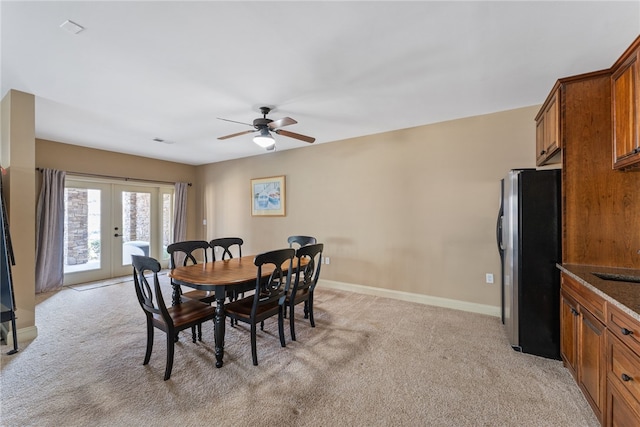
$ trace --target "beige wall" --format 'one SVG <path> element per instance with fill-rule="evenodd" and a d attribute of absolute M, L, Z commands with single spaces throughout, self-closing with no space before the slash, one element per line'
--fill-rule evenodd
<path fill-rule="evenodd" d="M 524 108 L 370 136 L 201 166 L 197 169 L 200 194 L 197 198 L 198 225 L 206 218 L 208 226 L 202 226 L 202 233 L 207 239 L 235 235 L 245 238 L 243 252 L 249 254 L 285 246 L 287 236 L 294 234 L 315 235 L 325 244 L 325 255 L 330 257 L 331 264 L 323 266 L 322 278 L 331 281 L 386 289 L 495 307 L 500 306 L 500 262 L 496 247 L 495 228 L 499 197 L 499 181 L 511 168 L 535 167 L 535 133 L 534 118 L 540 106 Z M 287 217 L 252 217 L 250 213 L 250 178 L 286 175 Z M 495 284 L 485 284 L 485 273 L 494 273 Z"/>
<path fill-rule="evenodd" d="M 197 231 L 195 225 L 196 212 L 195 208 L 196 182 L 196 167 L 183 164 L 89 148 L 45 140 L 36 139 L 36 166 L 40 168 L 51 168 L 72 172 L 105 175 L 142 180 L 154 180 L 170 182 L 190 182 L 194 185 L 188 189 L 188 205 L 187 212 L 188 218 L 187 239 L 195 239 Z"/>

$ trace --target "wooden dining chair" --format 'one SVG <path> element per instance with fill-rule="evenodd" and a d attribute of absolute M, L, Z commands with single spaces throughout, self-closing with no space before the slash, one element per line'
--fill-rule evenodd
<path fill-rule="evenodd" d="M 167 251 L 170 256 L 170 269 L 176 268 L 179 265 L 184 266 L 198 264 L 198 258 L 204 262 L 208 262 L 208 250 L 210 247 L 208 242 L 203 240 L 178 241 L 167 246 Z M 175 305 L 179 302 L 179 297 L 182 295 L 188 298 L 200 300 L 203 302 L 210 303 L 215 300 L 209 293 L 202 291 L 191 291 L 183 294 L 180 285 L 172 280 L 171 283 L 174 291 L 172 304 Z"/>
<path fill-rule="evenodd" d="M 201 240 L 191 240 L 172 243 L 167 247 L 167 251 L 170 255 L 170 268 L 172 269 L 179 265 L 185 266 L 190 265 L 197 264 L 199 259 L 206 263 L 208 259 L 209 242 Z M 197 300 L 210 305 L 215 299 L 214 292 L 195 290 L 189 291 L 183 294 L 179 284 L 171 280 L 171 284 L 173 288 L 172 303 L 174 306 L 180 303 L 182 297 L 193 300 Z M 202 336 L 201 327 L 198 327 L 198 339 L 201 340 Z M 195 334 L 193 338 L 195 340 Z"/>
<path fill-rule="evenodd" d="M 253 365 L 258 365 L 256 345 L 257 322 L 261 324 L 261 330 L 264 330 L 264 320 L 277 315 L 280 342 L 282 347 L 286 346 L 284 334 L 284 324 L 283 311 L 286 294 L 291 284 L 292 270 L 292 265 L 296 250 L 290 248 L 264 252 L 256 256 L 254 262 L 257 267 L 257 274 L 255 290 L 255 294 L 224 305 L 225 313 L 232 319 L 249 324 L 251 331 L 251 346 Z M 262 277 L 262 271 L 267 268 L 273 268 L 273 271 L 266 280 Z M 289 266 L 283 269 L 283 264 Z"/>
<path fill-rule="evenodd" d="M 317 243 L 317 239 L 316 238 L 311 236 L 294 235 L 288 237 L 288 241 L 289 247 L 293 248 L 295 243 L 296 244 L 300 247 L 308 245 Z"/>
<path fill-rule="evenodd" d="M 244 242 L 242 238 L 236 237 L 227 237 L 221 238 L 212 239 L 209 243 L 209 245 L 212 249 L 213 262 L 217 260 L 216 253 L 217 248 L 221 248 L 223 253 L 219 256 L 221 260 L 232 259 L 233 257 L 232 248 L 238 253 L 238 257 L 242 257 L 242 246 Z M 227 291 L 227 298 L 231 301 L 235 301 L 240 297 L 244 297 L 244 292 L 239 292 L 235 290 Z M 235 320 L 231 319 L 229 323 L 233 326 Z"/>
<path fill-rule="evenodd" d="M 146 316 L 147 330 L 147 336 L 146 351 L 143 365 L 147 365 L 150 359 L 153 347 L 154 329 L 158 328 L 166 333 L 167 356 L 164 380 L 168 380 L 171 374 L 174 356 L 175 338 L 180 331 L 191 328 L 193 336 L 196 327 L 209 320 L 214 320 L 216 308 L 196 300 L 188 300 L 174 306 L 166 307 L 162 294 L 158 278 L 158 273 L 162 267 L 156 259 L 149 257 L 137 255 L 132 255 L 133 275 L 137 298 Z M 147 276 L 148 272 L 152 272 L 153 284 L 149 283 Z"/>
<path fill-rule="evenodd" d="M 296 250 L 297 265 L 303 265 L 305 259 L 307 262 L 305 266 L 297 270 L 293 284 L 286 296 L 284 311 L 284 316 L 287 317 L 287 307 L 289 310 L 289 317 L 291 337 L 293 341 L 296 341 L 294 320 L 294 306 L 304 302 L 304 318 L 309 319 L 311 327 L 315 327 L 313 311 L 313 301 L 314 291 L 318 281 L 321 268 L 321 263 L 323 248 L 323 243 L 304 246 Z"/>

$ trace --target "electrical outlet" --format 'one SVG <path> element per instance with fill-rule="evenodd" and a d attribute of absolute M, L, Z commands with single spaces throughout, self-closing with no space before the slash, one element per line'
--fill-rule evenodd
<path fill-rule="evenodd" d="M 494 277 L 492 273 L 486 273 L 486 283 L 490 284 L 494 283 Z"/>
<path fill-rule="evenodd" d="M 325 260 L 325 264 L 330 264 L 330 259 L 329 257 L 325 257 L 324 260 Z"/>

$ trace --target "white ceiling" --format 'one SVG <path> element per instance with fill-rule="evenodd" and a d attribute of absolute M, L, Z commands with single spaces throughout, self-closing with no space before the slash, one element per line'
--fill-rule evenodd
<path fill-rule="evenodd" d="M 10 88 L 36 95 L 36 137 L 45 139 L 196 165 L 267 153 L 253 143 L 251 134 L 220 141 L 217 137 L 250 129 L 246 125 L 216 120 L 220 117 L 250 124 L 263 104 L 277 106 L 270 118 L 292 117 L 299 122 L 285 129 L 317 138 L 317 144 L 542 103 L 557 78 L 608 68 L 640 33 L 640 1 L 437 2 L 433 1 L 389 2 L 378 1 L 270 2 L 186 2 L 1 1 L 1 85 L 3 97 Z M 276 135 L 278 150 L 309 146 L 304 142 Z M 86 28 L 75 36 L 59 27 L 68 19 Z M 173 144 L 153 142 L 157 136 Z"/>

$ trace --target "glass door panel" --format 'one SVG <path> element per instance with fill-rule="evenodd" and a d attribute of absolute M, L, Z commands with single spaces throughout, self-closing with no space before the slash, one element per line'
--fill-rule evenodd
<path fill-rule="evenodd" d="M 152 235 L 152 216 L 154 199 L 157 191 L 153 189 L 134 187 L 115 186 L 113 205 L 114 209 L 114 223 L 113 234 L 117 242 L 113 246 L 114 250 L 113 254 L 114 264 L 114 275 L 125 275 L 131 273 L 131 255 L 153 256 L 151 252 L 153 242 Z"/>
<path fill-rule="evenodd" d="M 109 218 L 108 205 L 105 200 L 110 195 L 110 186 L 105 184 L 67 180 L 64 198 L 65 203 L 64 226 L 64 284 L 71 284 L 108 278 L 110 273 L 109 257 L 110 247 L 110 239 L 103 240 L 109 229 L 104 225 L 104 219 Z"/>

